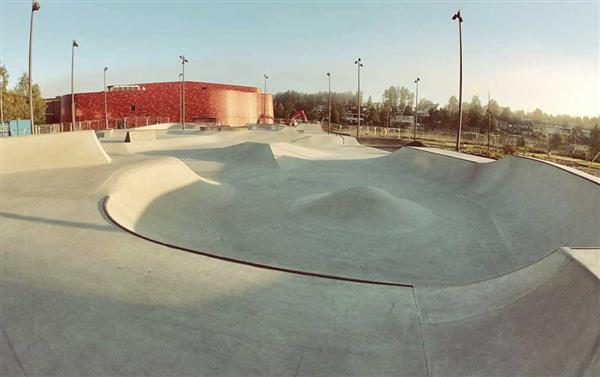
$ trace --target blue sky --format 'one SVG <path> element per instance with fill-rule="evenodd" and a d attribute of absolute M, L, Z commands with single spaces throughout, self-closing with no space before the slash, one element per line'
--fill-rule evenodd
<path fill-rule="evenodd" d="M 594 116 L 600 114 L 599 81 L 599 6 L 597 2 L 562 3 L 548 2 L 271 2 L 118 1 L 41 1 L 41 10 L 35 14 L 33 79 L 41 85 L 44 97 L 70 92 L 71 39 L 76 39 L 81 46 L 76 52 L 76 91 L 102 90 L 102 68 L 109 66 L 108 84 L 177 80 L 180 69 L 178 55 L 184 52 L 191 62 L 186 67 L 186 80 L 220 82 L 263 87 L 263 73 L 270 75 L 268 90 L 274 92 L 290 89 L 311 92 L 327 89 L 326 72 L 332 72 L 332 89 L 336 91 L 356 90 L 355 58 L 362 57 L 365 65 L 362 72 L 362 89 L 377 102 L 385 88 L 391 85 L 412 87 L 414 78 L 421 77 L 420 95 L 443 104 L 458 91 L 458 29 L 450 17 L 459 7 L 463 15 L 464 59 L 464 99 L 479 95 L 485 102 L 489 88 L 497 101 L 514 109 L 532 110 L 538 106 L 546 112 Z M 1 57 L 11 76 L 11 86 L 27 66 L 30 1 L 1 1 Z"/>

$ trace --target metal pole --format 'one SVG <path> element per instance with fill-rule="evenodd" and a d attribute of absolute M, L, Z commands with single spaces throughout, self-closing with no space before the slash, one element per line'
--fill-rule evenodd
<path fill-rule="evenodd" d="M 179 74 L 180 82 L 180 101 L 179 105 L 180 117 L 180 121 L 183 125 L 183 78 L 182 80 L 183 74 L 181 73 Z"/>
<path fill-rule="evenodd" d="M 488 157 L 490 154 L 490 147 L 491 129 L 491 106 L 490 108 L 491 100 L 490 91 L 488 91 L 488 127 L 487 146 L 487 151 Z"/>
<path fill-rule="evenodd" d="M 0 88 L 0 125 L 4 126 L 3 102 L 3 94 L 5 82 L 4 81 L 4 76 L 2 76 L 2 82 Z M 2 67 L 1 63 L 0 65 L 0 69 Z"/>
<path fill-rule="evenodd" d="M 34 12 L 40 9 L 40 5 L 38 1 L 32 1 L 32 7 L 30 23 L 29 53 L 28 81 L 29 91 L 29 102 L 30 118 L 31 134 L 34 134 L 34 114 L 33 105 L 32 82 L 32 42 L 33 28 Z"/>
<path fill-rule="evenodd" d="M 418 90 L 420 78 L 418 78 L 414 81 L 416 85 L 415 108 L 414 121 L 414 129 L 413 140 L 416 141 L 417 130 L 418 118 Z"/>
<path fill-rule="evenodd" d="M 267 79 L 269 78 L 268 75 L 264 74 L 264 91 L 263 110 L 263 120 L 266 125 L 267 122 L 266 106 L 267 100 Z"/>
<path fill-rule="evenodd" d="M 460 10 L 451 18 L 454 20 L 458 20 L 459 26 L 459 44 L 460 48 L 459 52 L 460 58 L 459 88 L 459 110 L 458 108 L 459 115 L 459 119 L 457 132 L 456 145 L 456 151 L 460 151 L 460 147 L 462 127 L 462 86 L 463 68 L 462 45 L 462 29 L 461 25 L 463 20 L 460 14 Z"/>
<path fill-rule="evenodd" d="M 182 119 L 183 117 L 182 125 L 182 130 L 185 130 L 185 120 L 186 122 L 185 113 L 185 59 L 184 57 L 182 64 Z"/>
<path fill-rule="evenodd" d="M 361 107 L 360 86 L 360 69 L 363 65 L 361 61 L 361 58 L 359 58 L 354 62 L 357 66 L 358 72 L 358 91 L 357 95 L 358 111 L 357 130 L 356 137 L 358 141 L 360 129 L 361 116 L 360 118 L 361 111 Z"/>
<path fill-rule="evenodd" d="M 179 56 L 182 61 L 182 113 L 182 130 L 185 130 L 185 119 L 186 121 L 185 114 L 185 65 L 188 61 L 183 54 Z"/>
<path fill-rule="evenodd" d="M 328 115 L 328 134 L 332 133 L 331 132 L 331 73 L 327 73 L 328 79 L 328 86 L 329 96 Z"/>
<path fill-rule="evenodd" d="M 77 41 L 73 40 L 72 45 L 72 59 L 71 80 L 71 98 L 72 114 L 71 131 L 75 131 L 76 113 L 74 94 L 74 51 L 75 47 L 78 47 Z"/>
<path fill-rule="evenodd" d="M 106 77 L 106 73 L 108 69 L 107 67 L 104 67 L 104 105 L 105 125 L 105 129 L 108 129 L 108 122 L 107 103 L 107 96 Z"/>

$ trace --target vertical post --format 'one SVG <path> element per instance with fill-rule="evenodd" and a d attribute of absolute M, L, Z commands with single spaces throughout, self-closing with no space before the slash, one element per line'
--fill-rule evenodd
<path fill-rule="evenodd" d="M 415 108 L 414 119 L 414 126 L 413 141 L 416 141 L 417 132 L 418 116 L 418 91 L 420 78 L 418 78 L 414 81 L 416 85 Z"/>
<path fill-rule="evenodd" d="M 28 77 L 29 101 L 30 119 L 31 133 L 34 134 L 34 111 L 33 106 L 32 83 L 32 42 L 33 28 L 34 12 L 40 10 L 40 3 L 37 1 L 33 1 L 32 6 L 30 24 L 29 52 Z"/>
<path fill-rule="evenodd" d="M 182 130 L 185 130 L 185 119 L 186 121 L 185 114 L 185 65 L 188 61 L 185 57 L 185 55 L 181 55 L 179 56 L 182 62 L 182 74 L 181 72 L 182 79 Z"/>
<path fill-rule="evenodd" d="M 331 73 L 328 72 L 327 74 L 328 78 L 328 91 L 329 95 L 328 112 L 328 134 L 332 133 L 331 132 L 331 109 L 332 111 L 331 102 Z"/>
<path fill-rule="evenodd" d="M 267 79 L 270 77 L 266 74 L 264 74 L 264 86 L 263 113 L 263 121 L 266 125 L 267 121 L 266 105 L 267 101 Z"/>
<path fill-rule="evenodd" d="M 359 136 L 361 119 L 361 107 L 360 86 L 360 69 L 363 65 L 361 61 L 361 58 L 359 58 L 354 62 L 357 66 L 358 72 L 358 90 L 357 97 L 358 111 L 357 128 L 357 132 L 356 137 L 358 141 Z"/>
<path fill-rule="evenodd" d="M 180 99 L 179 103 L 180 121 L 183 126 L 183 78 L 182 80 L 183 74 L 181 73 L 179 74 L 180 82 Z"/>
<path fill-rule="evenodd" d="M 490 154 L 490 148 L 491 128 L 491 109 L 490 104 L 491 106 L 491 100 L 490 91 L 488 91 L 488 110 L 487 108 L 488 116 L 488 126 L 487 145 L 487 151 L 488 157 Z"/>
<path fill-rule="evenodd" d="M 105 129 L 108 129 L 108 122 L 107 103 L 107 96 L 106 77 L 106 71 L 109 69 L 106 67 L 104 67 L 104 105 L 105 125 Z"/>
<path fill-rule="evenodd" d="M 459 32 L 459 53 L 460 59 L 459 82 L 459 110 L 458 108 L 459 116 L 457 133 L 456 142 L 456 151 L 460 151 L 460 147 L 462 127 L 462 86 L 463 68 L 462 45 L 462 24 L 463 20 L 460 14 L 460 10 L 459 9 L 452 19 L 454 20 L 458 20 Z"/>
<path fill-rule="evenodd" d="M 71 86 L 71 100 L 72 114 L 71 131 L 75 131 L 76 113 L 74 94 L 74 53 L 75 47 L 78 47 L 77 41 L 73 40 L 72 45 L 72 53 Z"/>
<path fill-rule="evenodd" d="M 3 94 L 5 82 L 4 81 L 4 76 L 2 76 L 2 82 L 0 88 L 0 125 L 4 126 L 4 122 L 3 103 Z M 0 66 L 1 68 L 1 63 Z"/>
<path fill-rule="evenodd" d="M 182 64 L 182 116 L 183 120 L 182 121 L 182 129 L 185 130 L 185 120 L 186 122 L 185 113 L 185 59 L 184 57 Z"/>

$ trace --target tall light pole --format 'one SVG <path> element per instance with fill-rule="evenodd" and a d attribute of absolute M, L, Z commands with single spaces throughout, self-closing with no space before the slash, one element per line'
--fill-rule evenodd
<path fill-rule="evenodd" d="M 108 67 L 104 67 L 103 78 L 104 86 L 103 84 L 104 98 L 104 105 L 105 125 L 105 129 L 108 129 L 108 122 L 107 103 L 107 96 L 106 77 L 106 73 L 108 69 Z"/>
<path fill-rule="evenodd" d="M 3 94 L 5 83 L 4 79 L 4 75 L 2 75 L 2 82 L 0 88 L 0 126 L 3 126 L 4 124 L 3 102 Z M 2 69 L 2 65 L 0 63 L 0 69 Z"/>
<path fill-rule="evenodd" d="M 185 55 L 180 55 L 179 58 L 181 59 L 182 65 L 182 130 L 185 130 L 185 65 L 188 61 L 185 57 Z"/>
<path fill-rule="evenodd" d="M 179 92 L 180 98 L 179 108 L 180 116 L 180 121 L 183 125 L 183 74 L 181 73 L 179 73 L 180 85 L 180 94 Z"/>
<path fill-rule="evenodd" d="M 462 70 L 463 61 L 462 56 L 462 25 L 463 19 L 461 16 L 459 9 L 456 14 L 453 15 L 452 20 L 457 20 L 459 28 L 459 43 L 460 49 L 459 53 L 460 57 L 460 62 L 459 85 L 459 110 L 458 108 L 459 116 L 457 133 L 456 144 L 456 151 L 460 151 L 460 145 L 462 126 L 462 75 L 463 77 Z"/>
<path fill-rule="evenodd" d="M 491 106 L 491 100 L 490 91 L 488 91 L 488 106 L 487 110 L 488 116 L 488 126 L 487 145 L 487 151 L 488 157 L 490 154 L 490 148 L 491 128 L 491 109 L 490 104 Z"/>
<path fill-rule="evenodd" d="M 266 74 L 264 74 L 264 91 L 263 110 L 263 120 L 266 125 L 267 121 L 266 106 L 267 100 L 267 79 L 269 79 L 269 76 Z"/>
<path fill-rule="evenodd" d="M 413 141 L 416 141 L 417 130 L 418 118 L 418 90 L 419 86 L 420 78 L 417 78 L 414 82 L 416 85 L 415 107 L 414 120 L 414 126 Z"/>
<path fill-rule="evenodd" d="M 31 133 L 34 134 L 34 112 L 33 105 L 32 82 L 32 43 L 33 27 L 34 13 L 40 9 L 40 5 L 39 1 L 32 1 L 32 7 L 30 23 L 29 53 L 29 68 L 28 75 L 29 97 L 29 101 L 30 119 Z"/>
<path fill-rule="evenodd" d="M 360 70 L 363 65 L 361 61 L 361 58 L 359 58 L 354 62 L 357 66 L 358 72 L 358 89 L 357 98 L 358 110 L 357 131 L 356 137 L 358 141 L 359 135 L 360 125 L 361 119 L 360 114 L 361 116 L 361 107 L 360 86 Z"/>
<path fill-rule="evenodd" d="M 74 53 L 75 47 L 79 47 L 79 46 L 75 40 L 73 40 L 72 45 L 72 59 L 71 80 L 71 100 L 72 114 L 71 131 L 75 131 L 76 113 L 75 103 L 74 92 Z"/>
<path fill-rule="evenodd" d="M 331 132 L 331 73 L 329 72 L 327 73 L 328 79 L 328 91 L 329 95 L 328 112 L 328 134 L 332 133 Z"/>

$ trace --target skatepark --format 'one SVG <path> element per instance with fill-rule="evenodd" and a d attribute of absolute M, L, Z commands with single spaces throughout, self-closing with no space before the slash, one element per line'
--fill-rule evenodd
<path fill-rule="evenodd" d="M 352 137 L 326 134 L 318 125 L 245 127 L 226 131 L 181 130 L 179 125 L 165 124 L 131 130 L 84 131 L 1 139 L 1 288 L 2 306 L 0 375 L 150 375 L 439 376 L 490 375 L 589 376 L 600 375 L 600 179 L 572 169 L 539 160 L 515 156 L 495 160 L 431 148 L 406 147 L 392 153 L 363 146 Z"/>

